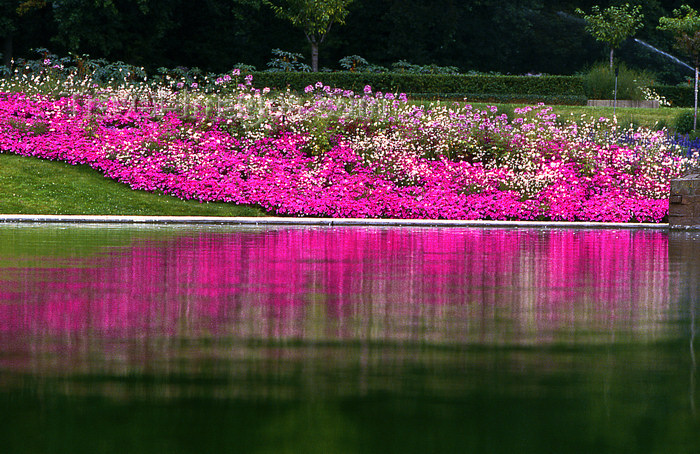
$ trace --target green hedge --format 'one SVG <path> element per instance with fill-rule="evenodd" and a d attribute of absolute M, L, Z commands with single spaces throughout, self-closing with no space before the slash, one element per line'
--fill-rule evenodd
<path fill-rule="evenodd" d="M 535 104 L 541 102 L 550 105 L 560 104 L 563 105 L 587 105 L 587 97 L 580 95 L 554 95 L 550 96 L 519 94 L 472 93 L 411 93 L 410 98 L 416 100 L 434 100 L 463 101 L 484 103 L 505 104 Z"/>
<path fill-rule="evenodd" d="M 672 107 L 694 107 L 694 88 L 689 86 L 680 86 L 656 85 L 651 87 L 656 93 L 665 98 L 670 102 Z"/>
<path fill-rule="evenodd" d="M 276 73 L 264 72 L 253 72 L 253 83 L 257 88 L 267 87 L 281 89 L 289 88 L 294 91 L 302 91 L 307 86 L 320 81 L 329 86 L 352 90 L 361 93 L 366 85 L 370 85 L 375 91 L 390 92 L 402 92 L 414 97 L 427 95 L 438 96 L 442 94 L 455 94 L 464 99 L 463 93 L 471 97 L 510 97 L 515 100 L 527 99 L 534 101 L 542 101 L 548 97 L 563 99 L 570 97 L 578 102 L 585 97 L 582 78 L 575 76 L 511 76 L 465 75 L 409 74 L 397 73 L 359 73 L 345 72 L 323 73 L 281 72 Z"/>

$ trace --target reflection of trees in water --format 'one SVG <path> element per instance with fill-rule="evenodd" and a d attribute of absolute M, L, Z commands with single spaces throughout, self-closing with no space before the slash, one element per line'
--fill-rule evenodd
<path fill-rule="evenodd" d="M 449 367 L 468 346 L 546 345 L 551 343 L 592 344 L 627 338 L 658 338 L 669 307 L 669 294 L 679 290 L 669 287 L 668 236 L 659 231 L 622 231 L 435 229 L 276 229 L 233 233 L 201 232 L 163 240 L 140 240 L 123 247 L 112 246 L 88 258 L 63 258 L 61 268 L 0 268 L 0 337 L 21 340 L 14 343 L 14 369 L 69 367 L 74 371 L 89 371 L 97 360 L 108 369 L 170 370 L 220 367 L 227 370 L 245 362 L 247 371 L 276 369 L 293 375 L 300 364 L 323 363 L 369 371 L 381 364 L 409 365 L 416 355 L 436 368 Z M 537 367 L 550 367 L 544 357 Z"/>
<path fill-rule="evenodd" d="M 284 229 L 236 234 L 203 233 L 162 241 L 140 241 L 83 259 L 63 258 L 62 269 L 0 268 L 0 389 L 15 397 L 67 395 L 66 402 L 97 394 L 110 397 L 104 402 L 157 402 L 158 417 L 140 421 L 139 429 L 189 417 L 192 406 L 168 407 L 163 403 L 200 398 L 218 402 L 188 421 L 201 419 L 218 430 L 224 407 L 237 423 L 251 419 L 271 448 L 281 440 L 306 450 L 340 451 L 339 446 L 359 446 L 372 430 L 383 435 L 408 426 L 393 443 L 405 443 L 396 452 L 429 452 L 432 447 L 419 445 L 426 431 L 446 436 L 470 431 L 467 438 L 454 437 L 456 448 L 467 439 L 513 440 L 510 452 L 530 443 L 535 453 L 551 449 L 552 440 L 542 434 L 559 433 L 573 452 L 587 442 L 593 451 L 666 452 L 676 446 L 697 446 L 698 422 L 688 409 L 688 368 L 691 372 L 690 399 L 694 405 L 694 364 L 685 334 L 679 338 L 677 321 L 684 325 L 697 304 L 697 246 L 683 238 L 657 231 L 569 231 L 321 229 Z M 26 427 L 41 419 L 27 412 Z M 253 437 L 246 430 L 236 436 Z"/>
<path fill-rule="evenodd" d="M 697 365 L 695 355 L 695 342 L 699 312 L 700 278 L 700 234 L 696 232 L 688 232 L 674 231 L 669 236 L 669 253 L 670 285 L 678 291 L 678 313 L 673 316 L 683 323 L 688 322 L 689 338 L 688 344 L 690 360 L 690 381 L 689 401 L 694 416 L 696 413 L 696 404 L 695 389 Z"/>

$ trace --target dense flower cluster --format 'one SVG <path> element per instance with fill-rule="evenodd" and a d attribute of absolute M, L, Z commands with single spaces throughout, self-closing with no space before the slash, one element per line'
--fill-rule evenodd
<path fill-rule="evenodd" d="M 0 151 L 88 165 L 136 189 L 161 192 L 185 199 L 254 204 L 279 215 L 349 217 L 619 221 L 660 222 L 668 212 L 669 179 L 681 175 L 688 163 L 677 146 L 668 143 L 665 133 L 646 130 L 622 131 L 609 119 L 562 123 L 543 105 L 519 109 L 511 120 L 494 108 L 482 112 L 467 105 L 436 105 L 426 108 L 408 103 L 404 95 L 374 92 L 367 86 L 362 95 L 318 84 L 306 88 L 304 95 L 253 89 L 250 79 L 238 84 L 238 75 L 217 82 L 218 95 L 206 94 L 192 87 L 152 87 L 76 90 L 55 98 L 29 92 L 0 92 Z"/>

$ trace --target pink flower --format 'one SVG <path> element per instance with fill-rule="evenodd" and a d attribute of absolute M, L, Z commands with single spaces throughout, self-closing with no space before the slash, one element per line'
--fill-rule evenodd
<path fill-rule="evenodd" d="M 144 104 L 135 110 L 118 98 L 54 99 L 17 93 L 0 93 L 0 147 L 8 152 L 92 166 L 112 178 L 138 189 L 165 192 L 184 199 L 257 204 L 274 213 L 293 215 L 471 219 L 532 219 L 660 222 L 668 212 L 668 181 L 683 171 L 682 161 L 661 146 L 663 137 L 640 130 L 630 136 L 645 145 L 592 141 L 584 130 L 546 122 L 548 107 L 536 111 L 545 114 L 522 123 L 468 108 L 452 110 L 448 114 L 392 103 L 398 111 L 348 114 L 347 105 L 356 102 L 371 109 L 383 109 L 387 106 L 370 98 L 339 100 L 347 91 L 331 90 L 328 96 L 283 113 L 265 99 L 265 110 L 256 111 L 239 104 L 233 115 L 212 119 L 207 111 L 191 105 L 193 121 L 184 122 L 178 112 L 153 114 Z M 243 86 L 238 98 L 245 101 L 260 91 Z M 307 122 L 321 118 L 324 129 L 309 131 Z M 324 146 L 319 146 L 318 136 L 330 132 Z M 443 141 L 452 140 L 449 150 Z M 391 94 L 379 95 L 391 100 Z"/>

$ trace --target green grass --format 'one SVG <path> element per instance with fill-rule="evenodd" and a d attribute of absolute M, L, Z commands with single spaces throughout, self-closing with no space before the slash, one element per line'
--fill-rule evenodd
<path fill-rule="evenodd" d="M 653 109 L 649 108 L 616 108 L 616 114 L 619 124 L 625 126 L 629 125 L 638 126 L 644 126 L 653 129 L 660 129 L 664 127 L 671 129 L 675 123 L 676 118 L 682 113 L 688 111 L 692 111 L 692 109 L 678 108 L 670 108 L 666 107 Z M 611 107 L 566 106 L 555 105 L 552 110 L 561 118 L 565 120 L 569 117 L 576 119 L 580 118 L 582 114 L 595 118 L 603 117 L 612 118 L 615 110 Z"/>
<path fill-rule="evenodd" d="M 196 201 L 185 201 L 165 195 L 132 190 L 126 185 L 112 181 L 87 166 L 72 166 L 64 163 L 0 153 L 0 214 L 49 214 L 156 215 L 227 216 L 266 216 L 265 212 L 256 207 L 235 205 L 226 203 L 200 203 Z M 678 114 L 692 109 L 670 108 L 649 109 L 633 108 L 617 108 L 618 123 L 624 126 L 632 125 L 654 128 L 666 127 L 672 129 Z M 584 113 L 588 118 L 612 117 L 614 108 L 602 107 L 572 106 L 554 105 L 552 110 L 563 120 L 578 120 Z M 508 104 L 497 104 L 499 111 L 512 115 L 513 109 L 522 105 Z M 473 103 L 474 108 L 484 109 L 488 104 Z"/>
<path fill-rule="evenodd" d="M 624 127 L 635 126 L 642 126 L 654 129 L 666 128 L 672 130 L 675 124 L 676 118 L 683 112 L 692 112 L 690 108 L 623 108 L 578 106 L 564 105 L 551 105 L 553 111 L 563 121 L 579 121 L 584 114 L 589 118 L 612 118 L 615 114 L 620 125 Z M 515 104 L 485 103 L 469 102 L 475 109 L 484 110 L 489 106 L 495 105 L 500 113 L 506 113 L 510 119 L 515 108 L 523 107 L 529 104 Z M 413 104 L 428 107 L 435 101 L 417 100 Z M 449 104 L 453 101 L 442 101 L 441 104 Z"/>
<path fill-rule="evenodd" d="M 561 120 L 566 121 L 570 119 L 571 121 L 579 120 L 584 113 L 589 118 L 601 118 L 599 117 L 611 118 L 616 114 L 619 124 L 625 127 L 630 126 L 644 126 L 653 129 L 660 129 L 664 127 L 671 129 L 675 123 L 676 118 L 683 112 L 693 110 L 684 108 L 624 108 L 576 106 L 564 105 L 552 105 L 553 112 L 557 114 Z M 525 106 L 518 104 L 496 104 L 500 112 L 503 112 L 511 115 L 514 108 Z M 485 109 L 488 104 L 484 103 L 470 103 L 476 108 Z"/>
<path fill-rule="evenodd" d="M 259 208 L 225 203 L 201 203 L 197 201 L 184 201 L 170 196 L 133 190 L 126 185 L 107 179 L 103 175 L 87 166 L 72 166 L 68 164 L 9 154 L 0 154 L 0 213 L 9 214 L 147 215 L 236 216 L 265 216 L 264 212 Z"/>

